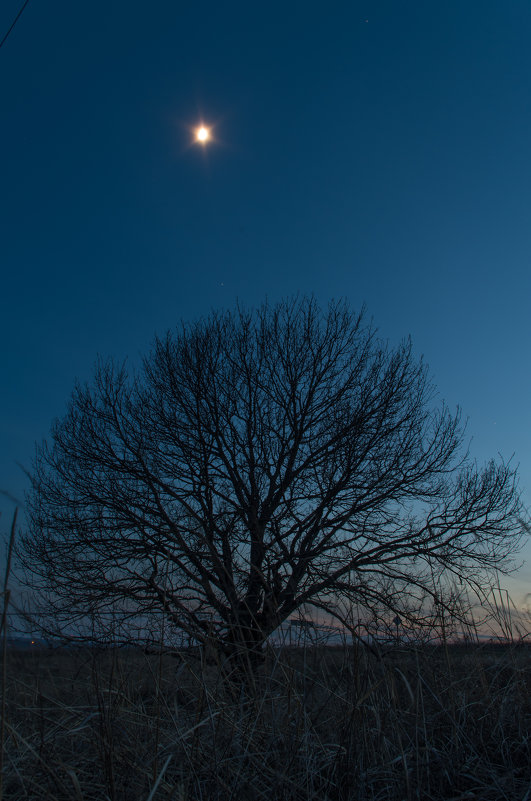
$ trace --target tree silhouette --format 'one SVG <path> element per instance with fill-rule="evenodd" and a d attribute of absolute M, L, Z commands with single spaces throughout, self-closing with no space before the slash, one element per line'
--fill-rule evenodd
<path fill-rule="evenodd" d="M 140 369 L 129 376 L 125 366 L 99 362 L 92 385 L 75 387 L 66 416 L 54 425 L 50 443 L 38 448 L 29 500 L 29 528 L 19 550 L 43 609 L 60 628 L 89 615 L 101 622 L 106 613 L 127 621 L 165 618 L 165 626 L 186 633 L 198 643 L 212 642 L 229 655 L 254 661 L 267 637 L 295 611 L 309 604 L 336 614 L 338 599 L 364 609 L 413 616 L 425 597 L 453 577 L 465 582 L 481 582 L 505 562 L 518 543 L 520 505 L 514 471 L 493 461 L 480 470 L 463 451 L 463 433 L 459 418 L 438 401 L 424 364 L 413 357 L 410 341 L 392 349 L 380 341 L 363 314 L 353 314 L 345 302 L 333 302 L 322 312 L 314 299 L 298 298 L 252 311 L 240 309 L 212 315 L 158 339 Z"/>

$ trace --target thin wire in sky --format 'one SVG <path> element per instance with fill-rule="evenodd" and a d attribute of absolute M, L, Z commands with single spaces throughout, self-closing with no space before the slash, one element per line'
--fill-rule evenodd
<path fill-rule="evenodd" d="M 16 16 L 7 32 L 2 39 L 0 43 L 0 49 L 7 39 L 29 2 L 29 0 L 25 0 L 25 1 Z"/>

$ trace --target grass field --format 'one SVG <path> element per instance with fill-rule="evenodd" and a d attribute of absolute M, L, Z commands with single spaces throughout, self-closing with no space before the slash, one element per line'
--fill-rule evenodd
<path fill-rule="evenodd" d="M 204 664 L 197 655 L 146 655 L 136 650 L 8 650 L 3 770 L 3 799 L 187 800 L 343 800 L 470 799 L 524 801 L 531 800 L 531 650 L 530 646 L 454 645 L 391 648 L 380 658 L 359 647 L 314 647 L 271 650 L 252 687 L 226 677 L 220 664 Z"/>

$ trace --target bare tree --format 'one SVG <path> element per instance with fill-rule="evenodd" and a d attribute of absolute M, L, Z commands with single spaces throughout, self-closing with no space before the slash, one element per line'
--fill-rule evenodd
<path fill-rule="evenodd" d="M 212 316 L 156 340 L 141 369 L 129 377 L 125 367 L 99 362 L 92 385 L 75 387 L 66 417 L 54 425 L 51 441 L 37 451 L 29 503 L 30 525 L 19 552 L 47 609 L 61 625 L 90 614 L 146 620 L 164 617 L 166 624 L 204 644 L 211 639 L 229 654 L 255 655 L 272 632 L 298 609 L 309 604 L 333 612 L 338 598 L 368 610 L 389 610 L 389 614 L 412 615 L 427 594 L 434 593 L 442 575 L 478 583 L 505 564 L 519 542 L 521 510 L 514 471 L 494 461 L 481 470 L 463 452 L 463 433 L 459 418 L 438 401 L 424 364 L 414 359 L 409 341 L 392 350 L 378 339 L 372 327 L 340 301 L 322 311 L 313 299 L 295 299 L 255 311 L 238 310 Z"/>

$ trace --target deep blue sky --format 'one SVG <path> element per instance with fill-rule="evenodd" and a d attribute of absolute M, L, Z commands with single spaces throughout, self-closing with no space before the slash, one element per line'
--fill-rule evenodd
<path fill-rule="evenodd" d="M 30 2 L 0 53 L 0 227 L 1 299 L 0 488 L 20 496 L 26 484 L 18 463 L 30 468 L 34 442 L 46 436 L 52 419 L 63 412 L 75 378 L 88 379 L 97 354 L 138 358 L 156 333 L 239 299 L 250 306 L 297 292 L 314 292 L 321 302 L 344 295 L 355 308 L 365 302 L 382 336 L 394 343 L 411 333 L 416 351 L 424 354 L 443 398 L 467 417 L 472 452 L 482 461 L 498 453 L 519 463 L 525 500 L 531 505 L 531 380 L 530 359 L 531 259 L 531 5 L 527 2 L 447 2 L 229 3 L 121 2 Z M 190 127 L 202 120 L 213 126 L 216 142 L 205 149 L 191 144 Z M 0 12 L 0 38 L 21 6 L 20 0 L 4 0 Z M 531 587 L 529 563 L 518 582 L 518 602 Z M 12 506 L 0 499 L 1 529 L 6 530 Z"/>

